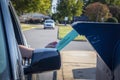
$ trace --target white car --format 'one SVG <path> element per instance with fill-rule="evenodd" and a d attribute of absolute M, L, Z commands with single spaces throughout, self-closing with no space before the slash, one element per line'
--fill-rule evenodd
<path fill-rule="evenodd" d="M 50 19 L 46 19 L 48 20 L 45 20 L 44 25 L 44 29 L 49 28 L 55 29 L 53 28 L 55 28 L 55 24 L 54 20 Z"/>

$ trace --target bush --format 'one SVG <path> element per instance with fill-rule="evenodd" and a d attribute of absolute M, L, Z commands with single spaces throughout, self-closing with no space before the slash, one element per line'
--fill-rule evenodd
<path fill-rule="evenodd" d="M 104 22 L 109 22 L 118 23 L 118 22 L 117 18 L 113 17 L 109 18 Z"/>
<path fill-rule="evenodd" d="M 120 7 L 116 6 L 109 6 L 110 12 L 112 15 L 112 16 L 117 18 L 119 23 L 120 21 Z"/>
<path fill-rule="evenodd" d="M 88 16 L 89 20 L 94 21 L 101 22 L 102 20 L 101 21 L 102 18 L 107 19 L 110 15 L 108 14 L 110 14 L 108 6 L 99 2 L 94 2 L 96 3 L 92 3 L 87 6 L 85 12 L 86 16 Z"/>
<path fill-rule="evenodd" d="M 57 21 L 56 19 L 55 24 L 58 25 L 59 23 L 58 19 Z"/>

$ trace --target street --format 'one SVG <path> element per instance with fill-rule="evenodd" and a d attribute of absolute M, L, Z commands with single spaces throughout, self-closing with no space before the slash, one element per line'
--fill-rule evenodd
<path fill-rule="evenodd" d="M 43 48 L 49 43 L 55 41 L 59 42 L 59 40 L 57 38 L 57 32 L 58 28 L 54 29 L 55 30 L 51 29 L 45 29 L 45 30 L 41 28 L 34 28 L 36 29 L 32 29 L 30 30 L 24 31 L 25 36 L 29 45 L 34 48 Z M 93 51 L 93 49 L 90 44 L 86 41 L 73 41 L 69 43 L 63 50 L 63 51 L 72 50 L 73 51 L 74 50 L 78 50 L 76 51 L 82 50 Z"/>

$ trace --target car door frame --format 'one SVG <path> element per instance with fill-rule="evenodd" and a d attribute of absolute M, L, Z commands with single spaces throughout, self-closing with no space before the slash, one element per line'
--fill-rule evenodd
<path fill-rule="evenodd" d="M 6 39 L 8 51 L 8 53 L 10 60 L 9 58 L 10 62 L 10 66 L 9 66 L 11 71 L 10 76 L 11 74 L 11 80 L 20 80 L 18 79 L 23 80 L 24 77 L 23 72 L 23 68 L 19 65 L 21 64 L 20 55 L 18 54 L 20 54 L 17 43 L 15 37 L 15 35 L 12 22 L 10 13 L 8 5 L 9 5 L 9 0 L 1 0 L 0 5 L 1 3 L 1 9 L 3 18 L 4 28 L 6 35 Z"/>

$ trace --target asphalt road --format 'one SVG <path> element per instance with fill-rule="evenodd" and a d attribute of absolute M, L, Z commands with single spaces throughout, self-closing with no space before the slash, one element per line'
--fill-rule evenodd
<path fill-rule="evenodd" d="M 55 41 L 59 42 L 59 40 L 57 38 L 57 32 L 58 28 L 54 29 L 55 30 L 51 29 L 45 29 L 45 30 L 41 28 L 34 28 L 36 29 L 32 29 L 30 30 L 24 31 L 25 36 L 29 45 L 34 48 L 43 48 L 49 43 Z M 77 51 L 81 50 L 85 50 L 89 51 L 93 50 L 93 49 L 90 44 L 86 41 L 74 41 L 70 42 L 63 50 L 66 51 L 76 51 L 77 49 Z"/>
<path fill-rule="evenodd" d="M 51 29 L 44 29 L 46 30 L 39 28 L 34 28 L 36 29 L 32 29 L 30 30 L 24 31 L 25 36 L 29 45 L 33 48 L 43 48 L 49 43 L 54 41 L 58 41 L 59 43 L 59 40 L 57 38 L 57 32 L 58 28 L 54 29 L 55 30 Z M 88 51 L 91 50 L 89 51 L 93 50 L 93 49 L 89 43 L 87 42 L 73 41 L 69 43 L 62 51 L 73 51 L 86 50 Z M 47 72 L 49 73 L 38 74 L 40 75 L 36 77 L 39 77 L 39 80 L 53 80 L 53 72 Z"/>

